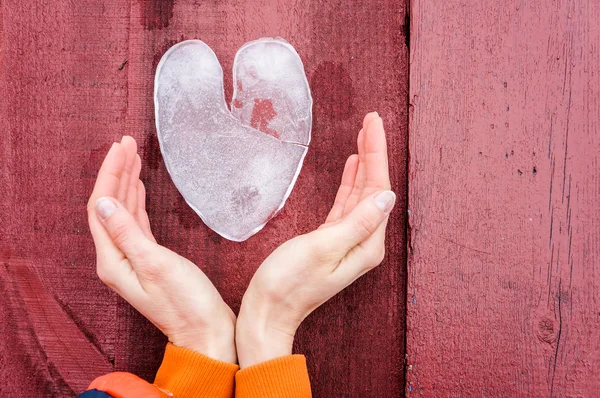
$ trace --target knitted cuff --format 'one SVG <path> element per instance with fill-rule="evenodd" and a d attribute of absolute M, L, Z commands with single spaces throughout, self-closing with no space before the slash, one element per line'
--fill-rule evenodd
<path fill-rule="evenodd" d="M 306 365 L 306 358 L 302 355 L 291 355 L 278 358 L 245 368 L 237 372 L 235 377 L 236 383 L 236 397 L 241 398 L 311 398 L 311 393 L 310 382 Z"/>
<path fill-rule="evenodd" d="M 231 398 L 233 394 L 234 378 L 239 366 L 237 365 L 216 360 L 189 349 L 184 348 L 168 343 L 162 363 L 156 375 L 154 384 L 164 392 L 171 393 L 176 397 L 197 398 L 205 397 L 218 398 Z"/>

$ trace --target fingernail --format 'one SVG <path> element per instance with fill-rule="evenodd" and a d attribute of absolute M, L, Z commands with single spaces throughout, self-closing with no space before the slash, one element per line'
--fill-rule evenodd
<path fill-rule="evenodd" d="M 96 210 L 103 221 L 109 217 L 116 211 L 117 207 L 112 199 L 104 197 L 100 197 L 102 198 L 97 199 L 95 207 L 96 207 Z"/>
<path fill-rule="evenodd" d="M 381 210 L 386 214 L 390 212 L 394 206 L 396 198 L 395 192 L 389 190 L 379 193 L 381 194 L 376 195 L 373 199 L 377 207 Z"/>
<path fill-rule="evenodd" d="M 377 111 L 373 111 L 373 112 L 377 118 L 378 116 L 379 118 L 379 115 Z"/>

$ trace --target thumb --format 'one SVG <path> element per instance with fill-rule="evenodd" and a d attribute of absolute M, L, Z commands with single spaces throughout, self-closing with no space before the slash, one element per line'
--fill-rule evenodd
<path fill-rule="evenodd" d="M 148 253 L 154 248 L 154 243 L 148 239 L 131 213 L 114 198 L 110 197 L 99 197 L 95 204 L 95 209 L 98 217 L 115 245 L 131 260 L 142 259 L 142 256 L 147 257 Z"/>
<path fill-rule="evenodd" d="M 389 190 L 384 190 L 376 193 L 360 201 L 356 207 L 339 222 L 329 228 L 328 234 L 333 240 L 338 248 L 346 253 L 354 247 L 369 238 L 387 218 L 394 206 L 396 200 L 396 196 L 394 192 Z"/>

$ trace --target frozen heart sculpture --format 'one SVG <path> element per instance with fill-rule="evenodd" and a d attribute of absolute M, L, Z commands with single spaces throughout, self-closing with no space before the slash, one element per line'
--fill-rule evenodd
<path fill-rule="evenodd" d="M 312 99 L 301 59 L 292 46 L 283 39 L 263 38 L 243 45 L 236 54 L 233 67 L 234 91 L 230 111 L 225 101 L 222 68 L 215 54 L 210 47 L 200 40 L 184 41 L 173 46 L 164 54 L 156 70 L 154 96 L 156 127 L 161 150 L 168 172 L 185 200 L 211 229 L 229 240 L 244 241 L 257 232 L 283 207 L 294 186 L 309 146 L 312 123 Z"/>

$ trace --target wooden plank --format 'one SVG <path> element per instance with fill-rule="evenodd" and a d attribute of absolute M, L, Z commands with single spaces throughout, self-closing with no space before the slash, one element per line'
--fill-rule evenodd
<path fill-rule="evenodd" d="M 95 377 L 112 369 L 114 354 L 116 298 L 96 277 L 94 248 L 88 230 L 85 206 L 100 163 L 112 141 L 124 132 L 126 105 L 126 72 L 117 69 L 127 56 L 127 38 L 129 4 L 111 0 L 42 2 L 24 1 L 0 2 L 0 112 L 0 182 L 1 194 L 0 259 L 0 389 L 5 396 L 71 396 L 80 391 Z"/>
<path fill-rule="evenodd" d="M 307 355 L 315 396 L 399 396 L 403 390 L 405 219 L 406 199 L 407 51 L 402 33 L 406 7 L 404 2 L 381 0 L 375 2 L 316 1 L 306 2 L 283 0 L 269 2 L 261 0 L 206 2 L 180 0 L 175 2 L 132 1 L 129 52 L 128 133 L 139 139 L 144 163 L 142 175 L 149 195 L 149 215 L 159 242 L 191 259 L 210 277 L 229 304 L 237 311 L 246 286 L 261 261 L 278 245 L 296 235 L 316 228 L 324 219 L 333 201 L 346 157 L 356 151 L 356 136 L 364 113 L 376 109 L 383 115 L 389 135 L 393 185 L 400 199 L 389 226 L 388 255 L 384 264 L 326 304 L 307 319 L 298 333 L 296 351 Z M 209 230 L 185 203 L 172 183 L 162 161 L 154 128 L 153 79 L 155 68 L 162 54 L 172 45 L 184 39 L 201 39 L 214 49 L 225 71 L 226 97 L 231 98 L 231 70 L 234 54 L 243 43 L 264 36 L 282 36 L 294 45 L 303 59 L 314 97 L 313 140 L 296 186 L 283 211 L 258 234 L 244 243 L 228 242 Z M 128 306 L 123 304 L 119 311 L 120 335 L 125 336 L 118 349 L 116 366 L 151 379 L 159 364 L 165 339 Z"/>
<path fill-rule="evenodd" d="M 107 374 L 112 371 L 112 366 L 99 349 L 88 341 L 87 337 L 77 324 L 65 311 L 52 296 L 36 274 L 30 262 L 12 258 L 8 263 L 7 272 L 9 277 L 4 280 L 5 287 L 12 302 L 7 302 L 9 309 L 15 312 L 21 309 L 26 311 L 29 322 L 17 322 L 17 328 L 30 332 L 35 336 L 35 342 L 28 341 L 26 335 L 22 339 L 42 351 L 45 357 L 45 361 L 60 375 L 60 380 L 74 392 L 84 391 L 90 383 L 90 376 Z M 39 264 L 44 261 L 38 260 Z"/>
<path fill-rule="evenodd" d="M 411 11 L 409 218 L 410 231 L 407 306 L 407 396 L 533 396 L 596 397 L 600 388 L 600 347 L 598 331 L 600 327 L 600 113 L 600 4 L 588 1 L 509 1 L 501 2 L 412 0 Z"/>

